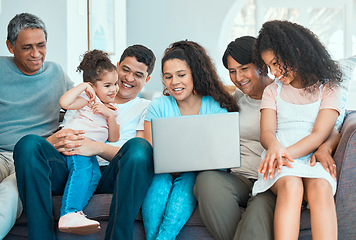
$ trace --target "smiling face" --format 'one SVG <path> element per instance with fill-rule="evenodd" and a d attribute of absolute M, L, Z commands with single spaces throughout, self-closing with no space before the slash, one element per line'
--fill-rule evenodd
<path fill-rule="evenodd" d="M 97 81 L 93 87 L 99 99 L 104 103 L 113 103 L 118 92 L 118 75 L 116 71 L 105 72 L 101 77 L 101 80 Z"/>
<path fill-rule="evenodd" d="M 284 65 L 278 62 L 277 58 L 274 53 L 270 50 L 266 50 L 261 53 L 261 57 L 266 65 L 269 67 L 271 74 L 277 78 L 285 84 L 291 84 L 293 87 L 298 88 L 302 88 L 301 81 L 295 75 L 293 71 L 289 71 L 287 67 L 288 74 L 282 72 L 282 69 L 284 69 Z"/>
<path fill-rule="evenodd" d="M 193 93 L 194 85 L 191 70 L 188 66 L 186 62 L 179 59 L 171 59 L 166 61 L 165 62 L 163 68 L 163 76 L 165 85 L 170 94 L 178 101 L 176 102 L 183 101 L 189 101 L 197 96 Z"/>
<path fill-rule="evenodd" d="M 266 85 L 265 84 L 260 77 L 258 70 L 255 65 L 251 63 L 244 65 L 240 64 L 229 55 L 227 58 L 227 62 L 229 73 L 230 78 L 236 87 L 240 89 L 243 93 L 248 95 L 252 98 L 257 99 L 261 99 L 264 89 Z"/>
<path fill-rule="evenodd" d="M 45 34 L 42 29 L 32 29 L 31 28 L 27 29 L 21 30 L 17 37 L 15 47 L 7 40 L 7 46 L 10 52 L 10 53 L 14 54 L 14 62 L 21 72 L 27 75 L 33 75 L 37 73 L 41 68 L 45 59 L 46 53 L 46 43 Z"/>
<path fill-rule="evenodd" d="M 136 98 L 142 89 L 149 80 L 150 78 L 147 71 L 148 66 L 141 62 L 138 62 L 135 57 L 126 57 L 118 66 L 119 87 L 119 91 L 117 95 L 116 99 L 118 103 L 123 103 L 127 102 Z"/>

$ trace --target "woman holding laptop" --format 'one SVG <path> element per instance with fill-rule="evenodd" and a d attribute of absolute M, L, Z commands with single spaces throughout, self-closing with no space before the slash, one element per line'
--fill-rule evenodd
<path fill-rule="evenodd" d="M 181 41 L 172 44 L 165 52 L 162 62 L 162 69 L 164 89 L 164 96 L 153 100 L 148 109 L 145 121 L 144 129 L 145 139 L 152 144 L 151 119 L 156 118 L 182 116 L 185 115 L 214 114 L 238 111 L 238 107 L 236 102 L 225 90 L 217 74 L 213 64 L 203 47 L 194 42 L 188 41 Z M 147 240 L 156 239 L 175 239 L 184 225 L 191 215 L 195 208 L 197 203 L 193 193 L 193 189 L 195 182 L 196 172 L 185 172 L 178 174 L 158 174 L 154 176 L 152 183 L 149 189 L 142 207 L 142 212 L 146 236 Z M 180 154 L 178 148 L 176 152 L 172 152 L 172 154 Z"/>

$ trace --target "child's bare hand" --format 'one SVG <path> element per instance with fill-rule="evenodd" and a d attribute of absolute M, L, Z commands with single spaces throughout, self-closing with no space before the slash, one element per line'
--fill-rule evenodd
<path fill-rule="evenodd" d="M 115 111 L 118 109 L 109 103 L 105 103 L 104 105 L 108 108 L 114 111 Z"/>
<path fill-rule="evenodd" d="M 96 94 L 94 90 L 90 84 L 87 84 L 86 87 L 85 91 L 89 99 L 89 104 L 93 102 L 95 102 L 95 100 Z"/>
<path fill-rule="evenodd" d="M 294 162 L 293 158 L 289 155 L 288 151 L 281 145 L 279 144 L 275 144 L 270 147 L 267 152 L 266 155 L 262 161 L 258 170 L 260 173 L 264 174 L 264 179 L 266 180 L 268 176 L 272 179 L 274 175 L 275 171 L 277 171 L 277 173 L 280 173 L 282 166 L 287 166 L 291 168 L 292 168 L 290 162 Z"/>
<path fill-rule="evenodd" d="M 96 114 L 101 114 L 107 119 L 114 116 L 113 111 L 103 104 L 98 102 L 92 105 L 92 109 L 95 115 Z"/>

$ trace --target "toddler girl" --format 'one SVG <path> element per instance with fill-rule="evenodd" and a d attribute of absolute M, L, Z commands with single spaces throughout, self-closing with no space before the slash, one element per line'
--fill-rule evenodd
<path fill-rule="evenodd" d="M 85 131 L 85 136 L 93 140 L 101 142 L 116 142 L 119 138 L 119 126 L 116 121 L 116 109 L 109 104 L 113 102 L 118 91 L 118 75 L 115 67 L 110 60 L 107 53 L 99 50 L 93 50 L 85 54 L 83 59 L 78 67 L 78 71 L 83 71 L 83 78 L 84 82 L 73 88 L 64 94 L 61 98 L 59 102 L 63 109 L 72 110 L 76 110 L 73 117 L 64 123 L 64 128 L 68 128 L 72 129 Z M 76 155 L 65 156 L 69 173 L 63 196 L 60 217 L 58 225 L 60 231 L 81 234 L 91 234 L 97 232 L 100 228 L 99 222 L 92 220 L 86 218 L 82 210 L 87 205 L 95 190 L 99 182 L 101 176 L 98 162 L 95 156 L 88 157 Z"/>

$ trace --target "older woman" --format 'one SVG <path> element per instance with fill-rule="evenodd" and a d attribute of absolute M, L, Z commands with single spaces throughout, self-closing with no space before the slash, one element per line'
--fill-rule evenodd
<path fill-rule="evenodd" d="M 203 221 L 215 239 L 273 239 L 273 217 L 276 198 L 274 194 L 269 190 L 251 198 L 251 190 L 254 182 L 257 178 L 257 170 L 261 161 L 261 155 L 263 148 L 260 143 L 260 104 L 264 88 L 273 81 L 267 76 L 260 75 L 259 71 L 252 61 L 252 54 L 255 37 L 245 36 L 235 40 L 229 44 L 222 58 L 224 66 L 228 69 L 231 80 L 238 89 L 235 91 L 234 96 L 240 107 L 241 168 L 232 169 L 231 173 L 220 171 L 209 171 L 201 172 L 197 177 L 194 192 L 197 199 L 200 212 Z M 325 168 L 325 162 L 332 161 L 331 154 L 336 147 L 339 140 L 338 136 L 335 132 L 318 150 L 313 157 L 313 161 L 320 161 Z M 333 170 L 329 173 L 335 178 L 337 173 Z M 246 211 L 242 214 L 240 207 L 246 208 Z"/>

